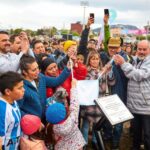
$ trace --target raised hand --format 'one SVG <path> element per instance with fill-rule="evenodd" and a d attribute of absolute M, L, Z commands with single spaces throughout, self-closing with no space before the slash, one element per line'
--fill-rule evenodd
<path fill-rule="evenodd" d="M 91 24 L 95 23 L 94 22 L 94 18 L 90 17 L 89 19 L 88 17 L 87 27 L 90 28 Z"/>
<path fill-rule="evenodd" d="M 104 15 L 104 19 L 102 20 L 104 20 L 104 24 L 107 25 L 108 25 L 109 17 L 109 15 Z"/>
<path fill-rule="evenodd" d="M 22 31 L 20 34 L 21 44 L 21 51 L 25 53 L 27 53 L 27 51 L 28 51 L 30 46 L 27 34 L 26 33 Z"/>

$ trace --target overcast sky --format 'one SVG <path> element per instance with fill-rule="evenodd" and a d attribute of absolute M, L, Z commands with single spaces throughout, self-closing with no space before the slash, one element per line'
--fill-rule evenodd
<path fill-rule="evenodd" d="M 64 28 L 70 28 L 70 23 L 76 22 L 79 21 L 83 22 L 83 6 L 80 6 L 80 4 L 81 0 L 0 0 L 0 28 L 23 28 L 28 29 L 26 28 L 35 29 L 44 27 L 54 26 L 59 29 Z M 90 12 L 95 13 L 95 24 L 91 26 L 93 28 L 101 26 L 102 23 L 103 11 L 104 8 L 114 9 L 117 13 L 117 17 L 113 23 L 114 24 L 120 23 L 123 24 L 128 24 L 135 25 L 140 28 L 147 24 L 148 20 L 150 21 L 150 0 L 86 0 L 90 3 L 88 7 L 86 7 L 86 21 Z"/>

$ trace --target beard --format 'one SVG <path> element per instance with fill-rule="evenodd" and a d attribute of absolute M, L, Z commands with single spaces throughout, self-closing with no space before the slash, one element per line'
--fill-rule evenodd
<path fill-rule="evenodd" d="M 140 55 L 142 56 L 136 56 L 140 59 L 138 60 L 144 60 L 146 56 L 144 55 Z"/>
<path fill-rule="evenodd" d="M 11 47 L 5 47 L 5 48 L 0 50 L 1 52 L 5 54 L 11 51 L 10 48 Z"/>

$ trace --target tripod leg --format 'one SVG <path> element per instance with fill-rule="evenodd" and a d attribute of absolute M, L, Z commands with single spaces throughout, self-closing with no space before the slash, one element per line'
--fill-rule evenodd
<path fill-rule="evenodd" d="M 97 141 L 99 148 L 99 150 L 105 150 L 105 148 L 104 143 L 102 138 L 101 131 L 94 131 L 96 136 Z"/>

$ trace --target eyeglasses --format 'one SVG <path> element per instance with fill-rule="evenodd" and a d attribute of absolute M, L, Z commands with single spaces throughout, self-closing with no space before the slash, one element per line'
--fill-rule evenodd
<path fill-rule="evenodd" d="M 97 44 L 93 41 L 90 41 L 87 43 L 91 44 L 95 44 L 93 45 Z"/>
<path fill-rule="evenodd" d="M 119 47 L 108 47 L 109 49 L 114 50 L 118 50 Z"/>

